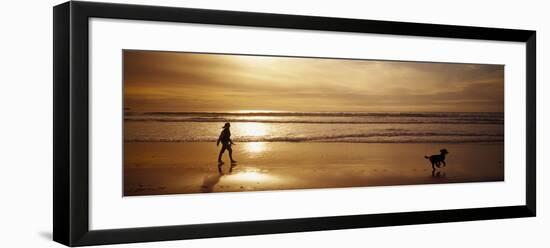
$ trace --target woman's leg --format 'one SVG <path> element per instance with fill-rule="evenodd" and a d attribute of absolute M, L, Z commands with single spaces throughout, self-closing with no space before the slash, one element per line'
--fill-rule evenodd
<path fill-rule="evenodd" d="M 218 162 L 222 162 L 221 158 L 225 150 L 227 149 L 225 145 L 222 145 L 222 147 L 219 153 L 218 160 Z"/>
<path fill-rule="evenodd" d="M 231 162 L 237 162 L 233 159 L 232 154 L 232 150 L 231 146 L 228 146 L 227 149 L 229 153 L 229 155 Z"/>

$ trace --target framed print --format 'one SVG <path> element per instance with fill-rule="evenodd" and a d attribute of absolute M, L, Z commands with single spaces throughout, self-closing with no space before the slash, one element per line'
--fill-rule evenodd
<path fill-rule="evenodd" d="M 54 7 L 54 241 L 70 246 L 170 240 L 478 220 L 535 216 L 535 59 L 536 31 L 319 17 L 70 1 Z"/>

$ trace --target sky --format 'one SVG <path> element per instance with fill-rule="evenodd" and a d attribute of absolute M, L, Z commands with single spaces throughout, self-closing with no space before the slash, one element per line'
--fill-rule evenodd
<path fill-rule="evenodd" d="M 124 93 L 125 109 L 129 111 L 150 112 L 237 111 L 358 111 L 381 112 L 386 111 L 409 112 L 502 112 L 504 108 L 504 65 L 494 65 L 412 62 L 340 59 L 305 58 L 287 57 L 144 51 L 125 50 L 123 54 L 124 60 Z"/>

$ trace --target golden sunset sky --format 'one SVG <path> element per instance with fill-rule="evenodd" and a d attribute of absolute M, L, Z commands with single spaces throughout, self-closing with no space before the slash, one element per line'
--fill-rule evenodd
<path fill-rule="evenodd" d="M 124 86 L 125 108 L 131 111 L 182 111 L 250 111 L 257 110 L 280 111 L 393 111 L 460 112 L 502 112 L 504 107 L 504 65 L 494 65 L 407 62 L 281 57 L 142 51 L 125 50 L 123 54 L 124 58 Z"/>

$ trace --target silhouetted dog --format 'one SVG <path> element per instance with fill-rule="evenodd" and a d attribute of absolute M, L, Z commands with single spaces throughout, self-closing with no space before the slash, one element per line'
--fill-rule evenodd
<path fill-rule="evenodd" d="M 432 169 L 435 170 L 435 166 L 437 166 L 437 168 L 440 168 L 442 162 L 444 166 L 446 166 L 445 157 L 449 152 L 445 149 L 441 149 L 439 155 L 433 155 L 429 157 L 427 156 L 424 157 L 427 159 L 429 159 L 432 165 Z"/>

